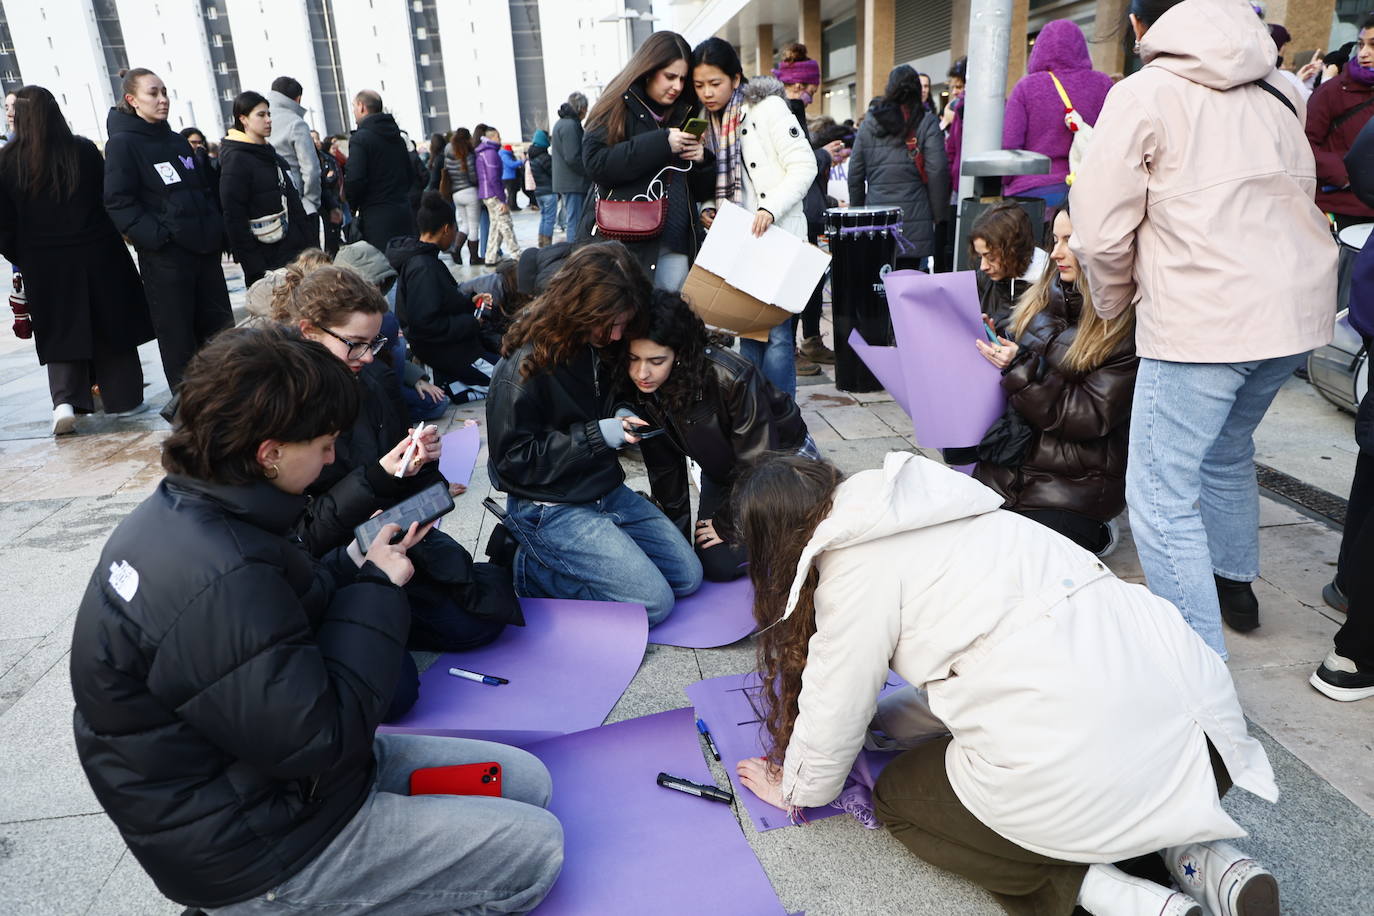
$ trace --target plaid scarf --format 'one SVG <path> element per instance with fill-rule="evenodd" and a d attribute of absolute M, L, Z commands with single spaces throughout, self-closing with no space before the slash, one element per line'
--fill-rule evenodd
<path fill-rule="evenodd" d="M 743 196 L 742 165 L 737 130 L 742 116 L 743 94 L 741 89 L 736 89 L 717 121 L 713 116 L 709 118 L 711 125 L 709 141 L 710 147 L 716 158 L 716 201 L 730 201 L 741 205 Z"/>

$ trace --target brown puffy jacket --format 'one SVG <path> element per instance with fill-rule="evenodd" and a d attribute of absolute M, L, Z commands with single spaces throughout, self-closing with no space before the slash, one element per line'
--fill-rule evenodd
<path fill-rule="evenodd" d="M 1004 496 L 1006 509 L 1058 509 L 1104 521 L 1110 520 L 1124 509 L 1130 413 L 1138 362 L 1132 339 L 1124 340 L 1100 367 L 1084 374 L 1065 367 L 1065 356 L 1076 334 L 1081 297 L 1074 289 L 1066 297 L 1055 282 L 1049 304 L 1032 322 L 1018 342 L 1021 351 L 1001 381 L 1011 404 L 1036 432 L 1021 467 L 1010 468 L 985 462 L 978 464 L 974 477 Z"/>

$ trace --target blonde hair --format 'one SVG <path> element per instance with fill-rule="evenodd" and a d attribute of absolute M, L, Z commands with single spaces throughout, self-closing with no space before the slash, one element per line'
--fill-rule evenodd
<path fill-rule="evenodd" d="M 1125 339 L 1134 333 L 1135 316 L 1133 304 L 1115 318 L 1103 319 L 1093 307 L 1091 293 L 1080 263 L 1078 268 L 1079 276 L 1075 284 L 1083 299 L 1075 336 L 1066 353 L 1064 361 L 1065 367 L 1075 372 L 1086 373 L 1099 368 Z M 1047 260 L 1044 271 L 1031 288 L 1018 299 L 1010 317 L 1008 332 L 1013 340 L 1019 340 L 1031 323 L 1032 319 L 1048 307 L 1051 297 L 1053 283 L 1058 273 L 1057 266 L 1053 260 Z M 1068 216 L 1068 209 L 1059 211 Z"/>

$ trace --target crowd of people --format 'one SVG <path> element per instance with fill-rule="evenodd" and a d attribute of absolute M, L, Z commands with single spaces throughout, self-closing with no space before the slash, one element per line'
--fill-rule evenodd
<path fill-rule="evenodd" d="M 1094 70 L 1078 26 L 1048 23 L 1006 105 L 1003 144 L 1046 154 L 1048 173 L 1014 178 L 966 234 L 987 334 L 968 344 L 998 369 L 1008 408 L 973 451 L 971 474 L 904 452 L 846 479 L 819 449 L 796 402 L 796 378 L 835 358 L 822 340 L 823 283 L 763 340 L 735 339 L 705 325 L 682 286 L 721 208 L 744 207 L 756 236 L 777 230 L 815 244 L 838 187 L 850 204 L 900 208 L 897 268 L 950 269 L 967 65 L 955 62 L 941 96 L 927 75 L 899 65 L 856 125 L 806 117 L 823 77 L 804 45 L 787 45 L 772 73 L 749 76 L 729 42 L 654 32 L 594 102 L 574 91 L 521 155 L 490 124 L 433 134 L 422 157 L 373 90 L 356 94 L 348 146 L 311 132 L 294 78 L 235 98 L 232 129 L 219 141 L 169 125 L 167 86 L 151 70 L 128 70 L 104 150 L 71 132 L 51 92 L 27 85 L 5 101 L 13 129 L 0 153 L 0 251 L 24 277 L 14 331 L 33 338 L 52 390 L 54 434 L 73 432 L 77 413 L 145 411 L 137 347 L 156 338 L 171 393 L 161 484 L 111 534 L 78 612 L 71 655 L 77 749 L 96 795 L 163 894 L 226 915 L 292 909 L 529 912 L 551 889 L 564 855 L 547 770 L 525 751 L 481 742 L 374 732 L 413 706 L 421 689 L 411 650 L 468 651 L 523 623 L 520 596 L 636 603 L 653 628 L 705 582 L 750 579 L 763 690 L 763 756 L 733 763 L 747 788 L 792 816 L 837 799 L 861 747 L 899 750 L 871 792 L 874 817 L 916 856 L 985 887 L 1009 913 L 1277 915 L 1275 876 L 1228 841 L 1244 835 L 1219 802 L 1234 784 L 1272 803 L 1278 793 L 1264 748 L 1249 735 L 1228 669 L 1225 633 L 1260 627 L 1255 430 L 1283 382 L 1331 335 L 1337 307 L 1337 232 L 1374 217 L 1374 16 L 1343 60 L 1317 58 L 1282 76 L 1283 33 L 1240 0 L 1131 0 L 1129 21 L 1143 67 L 1122 80 Z M 483 400 L 489 479 L 507 499 L 485 563 L 433 526 L 386 527 L 366 546 L 353 531 L 377 512 L 437 484 L 462 497 L 438 469 L 443 447 L 430 419 Z M 1311 684 L 1337 701 L 1374 697 L 1374 584 L 1363 562 L 1374 536 L 1374 402 L 1366 396 L 1355 427 L 1360 452 L 1337 574 L 1324 596 L 1348 616 Z M 408 794 L 413 769 L 491 761 L 503 767 L 503 797 Z M 662 201 L 655 231 L 622 240 L 606 206 L 640 196 Z M 1124 584 L 1104 564 L 1127 512 L 1147 584 Z M 1366 339 L 1374 332 L 1374 285 L 1355 264 L 1349 321 Z M 223 254 L 243 268 L 252 320 L 233 329 Z M 539 215 L 536 245 L 521 246 L 511 217 L 521 192 Z M 639 453 L 651 492 L 626 485 L 625 450 Z M 910 685 L 879 701 L 890 668 Z M 490 269 L 458 282 L 462 258 Z"/>

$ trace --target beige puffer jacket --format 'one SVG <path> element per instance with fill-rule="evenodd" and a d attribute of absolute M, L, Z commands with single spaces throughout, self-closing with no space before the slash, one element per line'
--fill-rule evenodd
<path fill-rule="evenodd" d="M 1139 42 L 1146 66 L 1111 89 L 1093 133 L 1092 144 L 1070 193 L 1074 234 L 1070 243 L 1089 280 L 1095 308 L 1106 318 L 1120 314 L 1133 300 L 1137 306 L 1137 349 L 1142 358 L 1207 363 L 1242 362 L 1302 353 L 1331 341 L 1335 309 L 1337 247 L 1314 200 L 1316 185 L 1314 157 L 1304 133 L 1305 103 L 1293 86 L 1275 71 L 1276 49 L 1263 24 L 1244 0 L 1187 0 L 1162 15 Z M 1264 89 L 1250 84 L 1263 79 L 1293 103 L 1298 115 Z"/>

